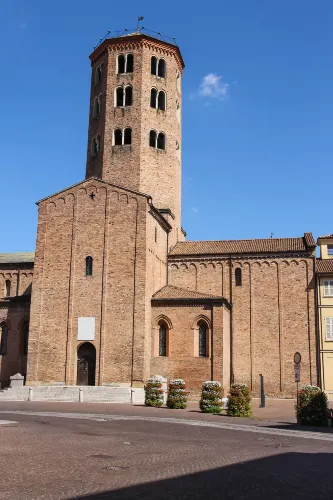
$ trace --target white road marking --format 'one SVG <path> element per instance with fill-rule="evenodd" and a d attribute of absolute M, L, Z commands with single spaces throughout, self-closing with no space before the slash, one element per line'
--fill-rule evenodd
<path fill-rule="evenodd" d="M 166 423 L 205 427 L 216 428 L 233 431 L 249 432 L 263 434 L 275 435 L 294 438 L 311 439 L 327 441 L 333 441 L 333 433 L 327 432 L 323 429 L 315 432 L 303 430 L 294 430 L 275 428 L 272 421 L 272 427 L 258 426 L 243 424 L 224 423 L 190 419 L 164 418 L 141 416 L 110 415 L 82 413 L 43 412 L 15 411 L 4 411 L 0 410 L 0 414 L 11 414 L 33 416 L 51 417 L 100 421 L 147 421 L 159 423 Z"/>
<path fill-rule="evenodd" d="M 18 423 L 17 421 L 1 420 L 0 421 L 0 425 L 16 424 Z"/>

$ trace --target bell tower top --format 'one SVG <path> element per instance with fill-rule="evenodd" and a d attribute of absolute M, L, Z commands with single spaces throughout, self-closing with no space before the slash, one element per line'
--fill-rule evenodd
<path fill-rule="evenodd" d="M 182 101 L 181 88 L 181 80 L 184 64 L 181 53 L 177 45 L 137 31 L 116 37 L 103 39 L 90 56 L 92 71 L 87 155 L 86 178 L 94 176 L 109 182 L 150 195 L 155 206 L 166 213 L 170 214 L 170 222 L 173 227 L 170 243 L 181 240 L 181 105 Z"/>

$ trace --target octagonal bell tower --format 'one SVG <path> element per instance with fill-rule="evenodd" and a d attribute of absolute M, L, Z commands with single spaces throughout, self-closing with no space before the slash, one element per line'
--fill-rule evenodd
<path fill-rule="evenodd" d="M 181 81 L 184 64 L 179 48 L 175 45 L 140 33 L 135 33 L 124 36 L 107 39 L 90 55 L 92 70 L 86 178 L 94 176 L 115 184 L 150 195 L 154 204 L 165 216 L 172 227 L 169 239 L 169 247 L 183 239 L 181 227 L 181 113 L 182 100 L 181 91 Z"/>

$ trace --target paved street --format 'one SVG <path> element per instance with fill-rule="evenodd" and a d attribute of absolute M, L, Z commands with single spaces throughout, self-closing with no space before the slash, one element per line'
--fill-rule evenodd
<path fill-rule="evenodd" d="M 246 421 L 217 416 L 209 416 L 193 411 L 170 411 L 120 405 L 104 405 L 41 403 L 2 403 L 0 407 L 0 420 L 15 422 L 0 425 L 1 456 L 0 499 L 72 499 L 76 498 L 107 499 L 270 499 L 333 499 L 333 481 L 331 472 L 333 463 L 333 435 L 330 430 L 301 430 L 293 424 L 261 420 Z"/>

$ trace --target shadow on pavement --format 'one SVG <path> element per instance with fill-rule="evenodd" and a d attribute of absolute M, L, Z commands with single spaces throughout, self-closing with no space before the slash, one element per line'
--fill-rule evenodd
<path fill-rule="evenodd" d="M 333 478 L 332 471 L 333 461 L 332 454 L 316 453 L 285 453 L 264 458 L 181 476 L 136 485 L 72 498 L 77 500 L 81 499 L 102 500 L 110 499 L 119 500 L 129 499 L 152 500 L 190 500 L 194 499 L 257 500 L 282 500 L 309 499 L 332 500 L 333 496 Z M 124 474 L 123 478 L 117 478 L 117 482 L 122 480 L 126 482 L 126 470 L 119 473 Z M 136 479 L 141 480 L 137 470 Z"/>

